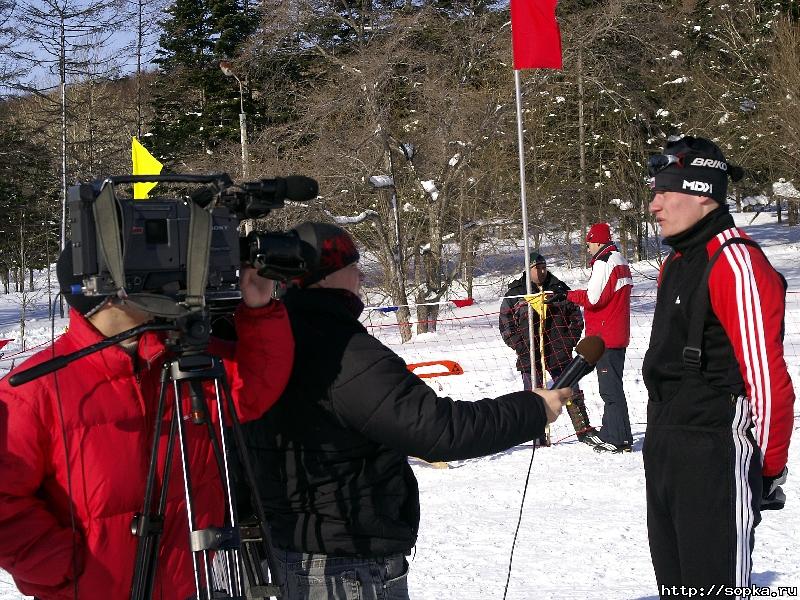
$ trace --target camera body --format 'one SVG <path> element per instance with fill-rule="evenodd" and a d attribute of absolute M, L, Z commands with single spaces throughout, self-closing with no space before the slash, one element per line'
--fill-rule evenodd
<path fill-rule="evenodd" d="M 188 260 L 190 208 L 186 201 L 165 200 L 160 198 L 141 200 L 117 198 L 121 227 L 120 234 L 124 255 L 125 290 L 130 294 L 145 292 L 165 295 L 179 299 L 181 291 L 186 289 L 186 272 Z M 96 187 L 90 184 L 72 186 L 68 192 L 74 272 L 84 276 L 84 293 L 90 295 L 108 295 L 116 292 L 116 287 L 97 243 L 97 229 L 92 208 L 97 197 Z M 225 206 L 212 210 L 212 231 L 206 299 L 237 297 L 238 271 L 241 260 L 238 228 L 240 219 Z"/>
<path fill-rule="evenodd" d="M 274 209 L 283 207 L 285 199 L 304 201 L 317 196 L 317 184 L 313 179 L 297 176 L 234 185 L 226 174 L 203 176 L 148 176 L 145 181 L 201 185 L 193 193 L 170 197 L 159 196 L 144 200 L 118 196 L 112 188 L 123 258 L 124 286 L 126 294 L 158 294 L 182 303 L 186 298 L 187 274 L 193 246 L 190 239 L 192 211 L 198 207 L 210 213 L 211 225 L 210 249 L 208 253 L 205 304 L 211 308 L 239 300 L 238 271 L 242 263 L 252 264 L 262 276 L 282 280 L 302 275 L 307 268 L 308 260 L 297 236 L 290 232 L 251 232 L 245 239 L 239 236 L 239 226 L 242 219 L 262 217 Z M 117 293 L 117 287 L 103 251 L 95 204 L 105 187 L 140 181 L 140 177 L 114 177 L 91 183 L 82 183 L 69 188 L 67 197 L 70 219 L 74 275 L 83 277 L 82 293 L 89 295 L 107 295 Z"/>

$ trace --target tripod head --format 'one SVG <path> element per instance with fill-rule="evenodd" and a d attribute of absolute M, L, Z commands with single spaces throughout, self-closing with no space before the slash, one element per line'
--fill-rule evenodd
<path fill-rule="evenodd" d="M 79 359 L 149 331 L 162 331 L 169 332 L 165 344 L 169 351 L 179 356 L 202 354 L 207 350 L 211 328 L 209 310 L 204 307 L 170 318 L 164 318 L 135 327 L 69 354 L 56 357 L 25 370 L 17 372 L 9 377 L 9 384 L 14 387 L 30 382 L 42 376 L 56 371 Z"/>

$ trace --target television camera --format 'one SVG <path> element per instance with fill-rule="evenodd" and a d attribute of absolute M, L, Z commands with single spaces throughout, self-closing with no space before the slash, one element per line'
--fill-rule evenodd
<path fill-rule="evenodd" d="M 244 238 L 239 236 L 239 224 L 243 219 L 264 217 L 273 210 L 283 208 L 286 200 L 302 202 L 316 198 L 318 191 L 317 181 L 303 176 L 257 180 L 236 184 L 225 173 L 211 175 L 118 176 L 72 186 L 68 193 L 74 273 L 83 277 L 84 285 L 71 291 L 88 295 L 124 294 L 145 310 L 164 317 L 176 316 L 175 304 L 187 307 L 202 305 L 213 311 L 224 310 L 239 299 L 238 270 L 242 262 L 252 264 L 261 276 L 282 281 L 304 274 L 310 259 L 294 232 L 252 232 Z M 116 190 L 119 185 L 146 182 L 178 184 L 181 192 L 171 197 L 158 196 L 147 200 L 120 197 Z"/>

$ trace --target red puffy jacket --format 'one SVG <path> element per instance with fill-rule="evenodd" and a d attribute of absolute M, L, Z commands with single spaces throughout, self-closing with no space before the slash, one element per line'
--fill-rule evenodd
<path fill-rule="evenodd" d="M 129 532 L 133 515 L 141 510 L 162 366 L 169 357 L 159 336 L 150 332 L 141 336 L 135 361 L 117 345 L 75 361 L 59 371 L 13 389 L 4 378 L 0 386 L 0 567 L 11 573 L 20 591 L 44 600 L 74 599 L 73 563 L 79 565 L 78 594 L 79 600 L 121 599 L 129 596 L 138 539 Z M 240 307 L 235 314 L 239 343 L 212 342 L 209 351 L 224 359 L 237 411 L 243 421 L 259 417 L 277 401 L 291 372 L 294 344 L 284 305 L 274 301 L 263 308 Z M 169 477 L 169 495 L 156 575 L 154 598 L 181 600 L 195 594 L 180 459 L 176 452 Z M 222 523 L 224 505 L 221 485 L 205 426 L 186 423 L 197 528 Z M 23 369 L 103 340 L 101 334 L 76 311 L 70 311 L 70 328 L 54 345 L 23 363 Z M 161 481 L 172 402 L 168 403 L 158 476 Z M 74 543 L 69 506 L 73 508 L 77 531 Z M 211 401 L 208 406 L 215 422 L 218 415 Z"/>

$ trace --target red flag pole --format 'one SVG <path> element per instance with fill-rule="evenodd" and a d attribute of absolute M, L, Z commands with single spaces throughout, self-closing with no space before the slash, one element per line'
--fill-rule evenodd
<path fill-rule="evenodd" d="M 522 107 L 522 99 L 519 69 L 514 69 L 516 102 L 518 145 L 520 176 L 520 193 L 524 250 L 526 292 L 527 296 L 533 292 L 530 278 L 530 244 L 528 232 L 528 218 L 525 175 L 525 164 Z M 534 347 L 533 343 L 534 337 L 533 312 L 532 307 L 528 303 L 529 353 L 533 382 L 535 388 L 535 368 L 536 364 Z M 542 378 L 544 382 L 544 372 Z"/>
<path fill-rule="evenodd" d="M 525 254 L 525 278 L 527 295 L 531 294 L 532 288 L 530 277 L 530 244 L 528 234 L 528 219 L 525 177 L 524 142 L 523 132 L 521 88 L 519 70 L 531 68 L 562 68 L 562 58 L 560 32 L 555 13 L 558 0 L 511 0 L 510 4 L 512 35 L 512 48 L 514 68 L 516 100 L 520 175 L 520 193 Z M 536 363 L 533 343 L 534 335 L 532 308 L 529 303 L 528 309 L 531 369 L 534 376 Z M 541 374 L 543 384 L 545 375 L 543 370 Z"/>

